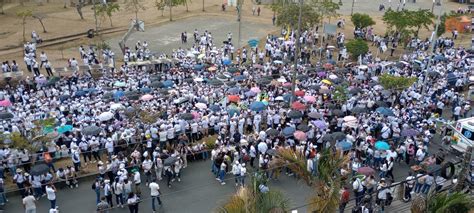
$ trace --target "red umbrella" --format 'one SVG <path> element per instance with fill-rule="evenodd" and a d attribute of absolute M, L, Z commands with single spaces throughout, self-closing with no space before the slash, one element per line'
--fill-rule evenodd
<path fill-rule="evenodd" d="M 375 172 L 375 170 L 370 167 L 360 167 L 357 171 L 357 173 L 362 174 L 366 176 L 369 176 L 374 174 Z"/>
<path fill-rule="evenodd" d="M 294 134 L 294 137 L 298 140 L 303 141 L 301 140 L 306 140 L 306 134 L 304 132 L 300 131 L 296 131 Z"/>
<path fill-rule="evenodd" d="M 302 103 L 298 101 L 294 102 L 293 102 L 291 106 L 292 109 L 297 110 L 305 110 L 306 108 L 306 106 Z"/>
<path fill-rule="evenodd" d="M 327 63 L 322 66 L 326 69 L 331 69 L 335 66 L 331 65 L 333 64 Z"/>
<path fill-rule="evenodd" d="M 229 102 L 235 102 L 236 103 L 240 101 L 240 97 L 236 95 L 229 95 L 228 98 Z"/>
<path fill-rule="evenodd" d="M 297 90 L 299 91 L 295 91 L 294 95 L 295 93 L 295 96 L 303 97 L 305 94 L 305 92 L 301 90 Z"/>

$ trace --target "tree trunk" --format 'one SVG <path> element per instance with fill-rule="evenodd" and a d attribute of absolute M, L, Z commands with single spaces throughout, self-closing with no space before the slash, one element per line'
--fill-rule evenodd
<path fill-rule="evenodd" d="M 186 12 L 189 12 L 188 5 L 188 0 L 185 0 Z"/>
<path fill-rule="evenodd" d="M 38 19 L 38 20 L 40 23 L 43 29 L 43 33 L 47 33 L 47 31 L 42 20 L 43 19 Z"/>
<path fill-rule="evenodd" d="M 76 9 L 78 13 L 80 16 L 81 20 L 85 19 L 83 18 L 82 9 L 82 5 L 80 2 L 77 6 L 76 4 Z"/>
<path fill-rule="evenodd" d="M 170 11 L 170 16 L 169 20 L 172 21 L 172 6 L 169 7 Z"/>
<path fill-rule="evenodd" d="M 26 42 L 25 32 L 25 28 L 26 22 L 24 17 L 23 19 L 22 26 L 22 30 L 23 42 Z"/>
<path fill-rule="evenodd" d="M 113 24 L 111 16 L 109 16 L 110 26 L 113 27 Z"/>
<path fill-rule="evenodd" d="M 202 0 L 202 10 L 204 13 L 205 9 L 205 0 Z"/>
<path fill-rule="evenodd" d="M 160 11 L 163 13 L 161 15 L 163 18 L 164 14 L 164 8 Z"/>

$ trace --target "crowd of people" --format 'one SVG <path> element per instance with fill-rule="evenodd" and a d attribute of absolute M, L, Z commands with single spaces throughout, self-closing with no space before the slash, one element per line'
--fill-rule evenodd
<path fill-rule="evenodd" d="M 304 31 L 299 39 L 293 30 L 282 36 L 268 35 L 263 48 L 234 50 L 232 35 L 221 45 L 213 40 L 211 32 L 205 31 L 201 34 L 195 29 L 193 48 L 174 50 L 169 56 L 162 54 L 158 59 L 171 59 L 158 65 L 136 63 L 151 61 L 156 58 L 147 47 L 147 42 L 137 43 L 134 49 L 126 48 L 123 65 L 118 69 L 104 69 L 100 78 L 92 78 L 90 71 L 82 74 L 74 68 L 71 76 L 58 78 L 48 71 L 49 77 L 26 79 L 15 87 L 9 86 L 0 93 L 2 110 L 4 146 L 0 150 L 0 195 L 0 201 L 6 202 L 4 180 L 8 175 L 12 178 L 27 205 L 45 195 L 51 202 L 51 209 L 57 210 L 55 194 L 56 188 L 77 187 L 80 181 L 77 177 L 85 165 L 94 164 L 98 176 L 92 187 L 95 193 L 98 212 L 105 212 L 115 207 L 129 206 L 130 212 L 138 212 L 139 201 L 143 196 L 141 188 L 150 188 L 153 208 L 156 212 L 155 200 L 161 205 L 159 185 L 164 178 L 169 188 L 187 179 L 180 174 L 188 165 L 188 160 L 210 159 L 210 168 L 219 184 L 224 185 L 229 172 L 235 177 L 235 184 L 243 186 L 249 169 L 262 169 L 269 178 L 277 178 L 280 172 L 293 175 L 291 170 L 270 169 L 277 149 L 292 149 L 305 154 L 308 160 L 308 169 L 317 175 L 318 152 L 326 148 L 335 147 L 349 154 L 352 161 L 340 171 L 351 180 L 343 193 L 343 201 L 348 199 L 347 191 L 353 191 L 358 207 L 369 209 L 366 197 L 376 191 L 376 202 L 382 208 L 389 203 L 393 196 L 388 185 L 405 179 L 394 175 L 394 171 L 402 162 L 408 165 L 433 164 L 444 156 L 428 149 L 436 130 L 436 118 L 453 109 L 453 119 L 470 116 L 470 105 L 461 92 L 472 71 L 472 54 L 461 47 L 454 47 L 454 41 L 446 38 L 436 40 L 434 56 L 427 54 L 426 47 L 431 43 L 414 38 L 410 43 L 411 52 L 403 54 L 400 61 L 395 62 L 383 60 L 369 53 L 359 60 L 366 65 L 353 64 L 338 69 L 332 55 L 335 48 L 329 45 L 319 52 L 323 62 L 313 62 L 319 53 L 310 49 L 319 43 L 317 30 Z M 410 192 L 427 193 L 435 182 L 439 185 L 443 179 L 430 173 L 409 173 L 407 180 L 405 199 L 410 200 Z M 396 91 L 384 89 L 378 80 L 381 74 L 418 78 L 414 85 Z M 25 48 L 25 64 L 39 77 L 39 67 L 50 64 L 44 51 L 37 58 L 35 45 L 27 44 Z M 40 145 L 34 144 L 36 152 L 8 145 L 7 139 L 16 134 L 30 139 L 42 135 L 48 139 Z M 69 66 L 100 64 L 97 50 L 80 47 L 80 63 L 74 58 L 69 61 Z M 294 61 L 296 42 L 302 42 L 301 56 L 298 61 L 296 81 L 292 78 L 294 69 L 289 61 Z M 104 64 L 113 64 L 114 54 L 108 50 L 103 52 Z M 39 161 L 45 163 L 48 168 L 39 174 L 31 164 Z M 57 169 L 56 160 L 69 157 L 72 164 Z M 388 38 L 374 39 L 378 45 L 399 42 Z M 344 48 L 344 35 L 339 33 L 337 47 Z M 43 126 L 41 121 L 53 119 L 53 125 Z M 183 43 L 187 42 L 187 33 L 181 35 Z M 344 98 L 339 97 L 343 87 Z M 425 71 L 431 59 L 431 67 Z M 422 174 L 424 178 L 414 178 Z"/>

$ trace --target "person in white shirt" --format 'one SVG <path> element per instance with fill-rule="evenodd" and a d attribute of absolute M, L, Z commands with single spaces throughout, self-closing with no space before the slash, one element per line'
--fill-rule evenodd
<path fill-rule="evenodd" d="M 133 174 L 133 182 L 135 185 L 135 193 L 140 194 L 141 192 L 140 188 L 141 180 L 140 172 L 137 170 L 135 170 Z"/>
<path fill-rule="evenodd" d="M 116 180 L 113 184 L 113 189 L 116 199 L 117 206 L 123 208 L 124 203 L 123 196 L 123 182 L 116 178 Z"/>
<path fill-rule="evenodd" d="M 145 160 L 142 163 L 142 168 L 144 172 L 146 179 L 146 184 L 147 186 L 150 181 L 151 179 L 151 171 L 153 164 L 153 163 L 150 158 L 150 156 L 147 156 Z"/>
<path fill-rule="evenodd" d="M 36 213 L 36 201 L 35 197 L 31 194 L 23 198 L 22 202 L 24 206 L 25 210 L 25 213 Z"/>
<path fill-rule="evenodd" d="M 151 195 L 152 199 L 152 205 L 153 213 L 157 212 L 156 211 L 155 203 L 155 199 L 157 200 L 159 205 L 161 206 L 162 204 L 162 202 L 160 198 L 160 193 L 161 195 L 159 184 L 155 182 L 157 181 L 154 178 L 149 185 Z"/>
<path fill-rule="evenodd" d="M 47 195 L 47 199 L 49 200 L 51 205 L 51 209 L 55 209 L 59 207 L 56 204 L 56 189 L 52 182 L 50 184 L 45 187 L 46 191 L 45 189 Z"/>

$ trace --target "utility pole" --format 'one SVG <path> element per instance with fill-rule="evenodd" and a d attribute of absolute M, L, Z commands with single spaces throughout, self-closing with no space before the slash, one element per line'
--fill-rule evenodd
<path fill-rule="evenodd" d="M 296 80 L 298 68 L 298 60 L 300 48 L 300 43 L 299 41 L 301 33 L 301 26 L 302 12 L 302 8 L 303 0 L 299 0 L 299 9 L 298 22 L 298 26 L 296 36 L 294 58 L 294 66 L 292 76 L 292 80 L 291 78 L 292 84 L 291 91 L 292 91 L 291 95 L 290 104 L 293 103 L 293 102 L 295 98 L 294 96 L 296 88 Z"/>
<path fill-rule="evenodd" d="M 433 14 L 434 10 L 435 2 L 437 0 L 433 0 L 432 5 L 431 11 Z"/>
<path fill-rule="evenodd" d="M 455 191 L 461 192 L 465 187 L 466 185 L 466 180 L 469 175 L 470 178 L 469 170 L 470 172 L 470 168 L 473 152 L 473 148 L 472 146 L 468 146 L 465 153 L 464 154 L 463 159 L 461 165 L 461 169 L 458 175 L 458 181 L 456 185 L 455 186 Z"/>
<path fill-rule="evenodd" d="M 437 34 L 440 23 L 441 11 L 441 6 L 439 12 L 437 19 L 436 26 L 435 24 L 435 29 L 433 33 L 431 44 L 431 49 L 428 55 L 428 57 L 432 57 L 430 56 L 435 52 L 436 48 L 436 46 Z M 433 60 L 430 58 L 429 58 L 425 73 L 424 78 L 422 90 L 422 94 L 425 94 L 427 89 L 427 87 L 428 73 Z M 434 0 L 433 1 L 434 3 Z"/>
<path fill-rule="evenodd" d="M 237 48 L 239 49 L 241 48 L 240 44 L 241 46 L 241 24 L 242 20 L 241 22 L 242 5 L 244 0 L 238 0 L 237 4 L 238 16 L 238 17 L 237 21 L 239 22 L 238 25 L 238 43 Z"/>
<path fill-rule="evenodd" d="M 351 14 L 351 17 L 353 15 L 353 11 L 355 2 L 355 0 L 352 0 Z"/>
<path fill-rule="evenodd" d="M 99 34 L 98 27 L 97 13 L 96 6 L 96 0 L 93 0 L 93 8 L 94 12 L 95 26 L 95 34 L 97 35 Z"/>

